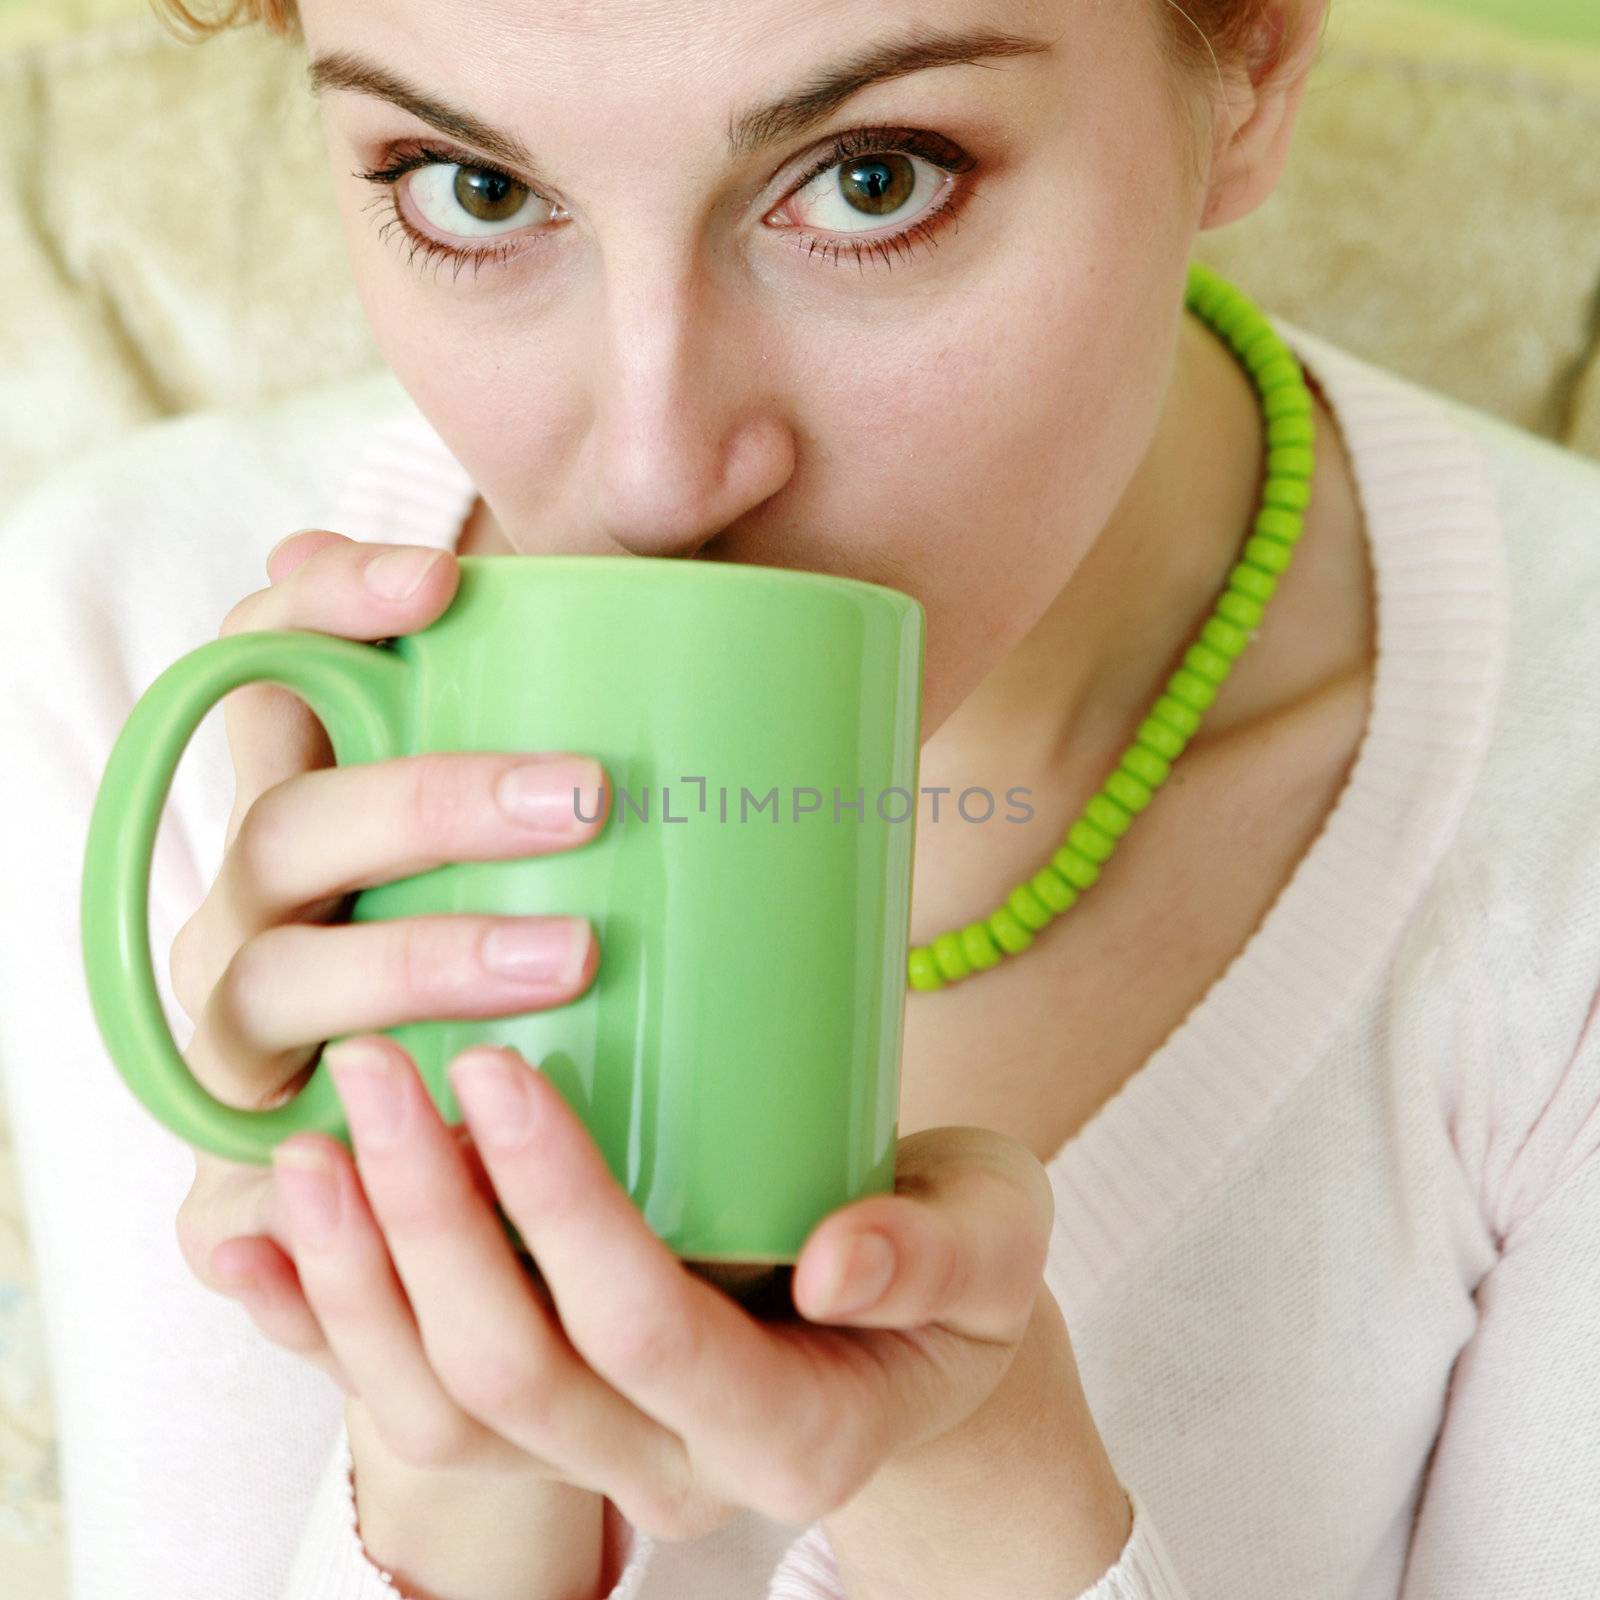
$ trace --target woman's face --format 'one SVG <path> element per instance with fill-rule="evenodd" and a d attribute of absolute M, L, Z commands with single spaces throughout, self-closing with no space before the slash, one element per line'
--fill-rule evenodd
<path fill-rule="evenodd" d="M 889 583 L 919 598 L 928 617 L 923 735 L 930 733 L 1037 620 L 1104 526 L 1151 441 L 1172 372 L 1187 261 L 1202 205 L 1151 5 L 992 0 L 300 0 L 356 282 L 382 356 L 474 480 L 513 550 L 713 559 L 818 570 Z M 963 65 L 959 46 L 845 96 L 826 86 L 912 39 L 931 47 L 982 30 L 1016 39 Z M 418 163 L 391 185 L 360 174 Z"/>

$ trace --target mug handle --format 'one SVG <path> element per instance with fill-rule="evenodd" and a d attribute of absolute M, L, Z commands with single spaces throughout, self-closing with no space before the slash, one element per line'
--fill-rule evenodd
<path fill-rule="evenodd" d="M 260 630 L 221 637 L 186 654 L 161 673 L 138 700 L 116 739 L 97 792 L 87 839 L 81 898 L 82 953 L 93 1012 L 112 1061 L 135 1095 L 156 1118 L 191 1144 L 233 1161 L 269 1165 L 274 1145 L 296 1131 L 321 1131 L 349 1144 L 342 1106 L 328 1074 L 316 1069 L 292 1100 L 271 1109 L 252 1112 L 214 1098 L 190 1072 L 168 1028 L 152 966 L 148 928 L 148 897 L 156 835 L 176 767 L 202 719 L 226 693 L 251 682 L 274 681 L 298 695 L 323 723 L 340 765 L 390 758 L 401 753 L 411 668 L 391 647 L 302 630 Z"/>

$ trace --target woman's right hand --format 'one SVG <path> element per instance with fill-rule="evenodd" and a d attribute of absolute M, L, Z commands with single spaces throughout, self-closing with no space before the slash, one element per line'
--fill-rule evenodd
<path fill-rule="evenodd" d="M 261 1110 L 287 1102 L 311 1074 L 325 1039 L 425 1019 L 509 1015 L 566 1003 L 588 988 L 598 964 L 591 929 L 584 917 L 441 915 L 359 924 L 341 922 L 357 891 L 455 861 L 513 858 L 571 848 L 591 840 L 605 821 L 604 772 L 593 759 L 571 754 L 426 753 L 339 768 L 323 727 L 297 695 L 265 682 L 237 688 L 222 701 L 237 785 L 219 875 L 171 947 L 173 993 L 196 1027 L 183 1057 L 209 1093 L 232 1106 Z M 444 611 L 454 597 L 459 572 L 452 552 L 417 546 L 369 544 L 314 528 L 288 537 L 267 557 L 269 583 L 230 610 L 218 636 L 263 629 L 304 629 L 369 642 L 418 632 Z M 216 1292 L 240 1300 L 262 1332 L 356 1394 L 302 1292 L 271 1166 L 229 1161 L 197 1149 L 195 1179 L 176 1216 L 180 1250 L 195 1277 Z M 416 584 L 406 594 L 368 586 L 373 569 Z M 534 799 L 532 814 L 506 805 L 510 787 Z"/>

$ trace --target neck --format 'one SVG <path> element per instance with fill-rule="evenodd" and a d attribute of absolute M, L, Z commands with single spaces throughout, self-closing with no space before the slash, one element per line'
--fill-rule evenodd
<path fill-rule="evenodd" d="M 912 943 L 990 912 L 1012 885 L 1038 870 L 1119 755 L 1208 613 L 1239 554 L 1257 506 L 1265 446 L 1259 399 L 1251 381 L 1219 338 L 1193 315 L 1183 317 L 1172 381 L 1149 448 L 1100 535 L 1033 628 L 922 746 L 922 788 L 948 787 L 936 822 L 926 795 L 919 815 Z M 964 822 L 953 801 L 969 785 L 994 795 L 994 816 L 981 827 Z M 1193 743 L 1216 737 L 1248 695 L 1221 694 Z M 1015 785 L 1034 814 L 1026 823 L 1003 821 L 1019 811 L 1005 796 Z"/>

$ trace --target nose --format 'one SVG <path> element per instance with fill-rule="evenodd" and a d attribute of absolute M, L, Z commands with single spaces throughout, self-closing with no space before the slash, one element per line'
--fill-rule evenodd
<path fill-rule="evenodd" d="M 783 417 L 760 349 L 760 332 L 728 297 L 705 283 L 673 282 L 659 271 L 637 274 L 638 287 L 622 291 L 613 280 L 604 291 L 594 409 L 582 479 L 589 487 L 589 516 L 596 535 L 623 552 L 646 556 L 693 558 L 712 540 L 777 492 L 794 472 L 793 430 Z"/>

